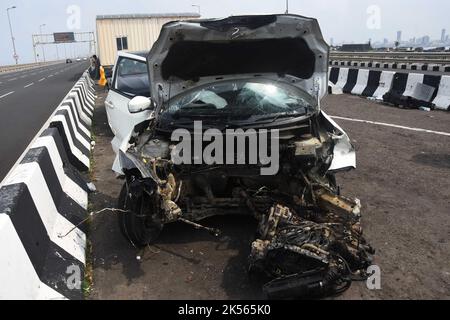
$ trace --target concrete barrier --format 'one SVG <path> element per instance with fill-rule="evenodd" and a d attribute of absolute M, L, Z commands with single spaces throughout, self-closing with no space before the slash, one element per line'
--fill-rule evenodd
<path fill-rule="evenodd" d="M 374 71 L 370 70 L 368 75 L 367 82 L 367 83 L 361 94 L 361 95 L 366 97 L 370 97 L 374 96 L 375 92 L 379 88 L 380 84 L 381 76 L 381 71 Z"/>
<path fill-rule="evenodd" d="M 82 95 L 82 94 L 80 90 L 77 89 L 70 92 L 68 98 L 67 96 L 67 101 L 72 101 L 77 111 L 80 120 L 83 124 L 83 125 L 87 127 L 91 127 L 92 124 L 90 107 L 86 106 L 87 105 L 83 102 Z"/>
<path fill-rule="evenodd" d="M 343 88 L 343 92 L 346 93 L 351 93 L 356 84 L 359 72 L 359 69 L 349 69 L 348 73 L 347 80 Z"/>
<path fill-rule="evenodd" d="M 369 61 L 358 61 L 336 60 L 330 60 L 330 66 L 346 66 L 356 68 L 376 68 L 390 70 L 394 69 L 418 71 L 423 71 L 446 72 L 450 72 L 450 66 L 448 65 L 437 64 L 429 63 L 411 63 L 397 62 L 393 62 L 385 63 L 387 62 Z"/>
<path fill-rule="evenodd" d="M 372 96 L 373 97 L 377 99 L 382 99 L 383 96 L 389 91 L 392 86 L 393 79 L 395 74 L 395 72 L 387 71 L 383 71 L 380 75 L 380 79 L 378 83 L 373 85 L 378 87 L 376 89 Z"/>
<path fill-rule="evenodd" d="M 85 272 L 86 226 L 82 223 L 87 216 L 89 186 L 76 169 L 88 169 L 90 152 L 90 129 L 81 119 L 82 111 L 81 102 L 73 98 L 74 87 L 60 105 L 0 186 L 0 299 L 24 299 L 29 300 L 52 299 L 83 299 L 81 287 Z M 86 73 L 80 83 L 83 87 L 81 99 L 92 99 L 92 83 L 87 80 Z"/>
<path fill-rule="evenodd" d="M 339 75 L 339 70 L 341 69 L 334 67 L 330 68 L 329 69 L 329 80 L 331 83 L 335 85 L 338 81 Z"/>
<path fill-rule="evenodd" d="M 383 71 L 363 69 L 355 69 L 332 67 L 329 72 L 330 92 L 337 93 L 343 92 L 368 97 L 373 97 L 377 99 L 383 99 L 383 96 L 388 93 L 395 96 L 400 96 L 415 97 L 418 87 L 425 88 L 430 91 L 429 97 L 425 101 L 430 103 L 434 103 L 438 109 L 450 111 L 450 76 L 428 75 L 410 72 L 403 72 Z"/>
<path fill-rule="evenodd" d="M 369 70 L 365 69 L 361 70 L 360 70 L 357 75 L 357 80 L 355 85 L 351 91 L 351 94 L 358 95 L 362 95 L 368 84 L 369 76 Z"/>
<path fill-rule="evenodd" d="M 424 75 L 423 84 L 433 87 L 435 89 L 430 101 L 433 101 L 437 95 L 439 91 L 440 84 L 441 82 L 442 76 L 438 75 Z"/>
<path fill-rule="evenodd" d="M 449 110 L 450 112 L 450 76 L 443 76 L 440 81 L 437 94 L 433 102 L 439 110 L 440 109 L 445 110 Z"/>
<path fill-rule="evenodd" d="M 78 170 L 83 171 L 88 171 L 90 167 L 90 161 L 89 157 L 90 151 L 90 146 L 89 142 L 84 139 L 75 127 L 71 118 L 70 113 L 66 110 L 59 110 L 56 115 L 52 118 L 52 122 L 50 123 L 50 127 L 57 128 L 64 142 L 64 145 L 70 161 Z"/>
<path fill-rule="evenodd" d="M 347 82 L 349 70 L 348 68 L 340 68 L 339 71 L 339 75 L 338 80 L 335 87 L 343 89 Z"/>
<path fill-rule="evenodd" d="M 417 84 L 422 83 L 423 83 L 424 75 L 422 74 L 412 73 L 408 75 L 406 85 L 405 90 L 403 93 L 403 95 L 408 96 L 412 96 L 414 92 L 414 90 Z"/>

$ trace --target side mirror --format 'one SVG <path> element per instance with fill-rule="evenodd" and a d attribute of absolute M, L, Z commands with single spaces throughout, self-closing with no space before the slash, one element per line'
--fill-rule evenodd
<path fill-rule="evenodd" d="M 128 107 L 130 113 L 137 113 L 153 109 L 153 102 L 151 98 L 144 97 L 140 96 L 136 96 L 138 97 L 135 97 L 129 102 Z"/>

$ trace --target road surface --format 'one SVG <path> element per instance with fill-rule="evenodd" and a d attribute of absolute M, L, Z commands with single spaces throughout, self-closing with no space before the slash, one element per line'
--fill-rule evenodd
<path fill-rule="evenodd" d="M 88 62 L 81 62 L 70 64 L 63 63 L 27 70 L 4 74 L 0 74 L 0 135 L 1 139 L 0 146 L 0 181 L 2 181 L 29 144 L 65 96 L 88 67 Z"/>
<path fill-rule="evenodd" d="M 356 282 L 340 299 L 450 299 L 450 184 L 448 179 L 450 172 L 450 112 L 434 111 L 404 110 L 379 104 L 357 96 L 345 95 L 331 95 L 323 100 L 323 108 L 349 135 L 357 150 L 357 170 L 338 174 L 337 179 L 345 196 L 361 198 L 363 206 L 362 221 L 366 239 L 377 250 L 374 263 L 381 268 L 381 290 L 370 291 L 364 282 Z M 92 245 L 92 254 L 87 256 L 93 267 L 93 283 L 90 299 L 198 299 L 262 300 L 261 287 L 250 280 L 247 273 L 249 255 L 257 224 L 251 217 L 215 217 L 201 222 L 206 226 L 221 229 L 222 236 L 217 238 L 186 225 L 177 223 L 166 226 L 156 243 L 142 251 L 134 249 L 120 233 L 116 213 L 93 215 L 89 238 Z M 113 137 L 107 123 L 103 94 L 99 93 L 93 128 L 96 140 L 91 178 L 98 190 L 90 199 L 93 211 L 116 206 L 123 181 L 117 180 L 111 169 L 115 157 L 110 144 Z"/>

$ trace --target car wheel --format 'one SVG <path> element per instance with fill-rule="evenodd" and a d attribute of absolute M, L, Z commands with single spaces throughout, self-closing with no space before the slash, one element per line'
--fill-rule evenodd
<path fill-rule="evenodd" d="M 158 238 L 164 226 L 159 222 L 155 221 L 154 217 L 155 205 L 155 199 L 144 192 L 140 195 L 133 195 L 128 192 L 128 184 L 125 182 L 120 194 L 118 204 L 118 208 L 127 212 L 118 214 L 119 225 L 121 232 L 127 240 L 131 242 L 136 247 L 142 248 L 154 242 Z"/>

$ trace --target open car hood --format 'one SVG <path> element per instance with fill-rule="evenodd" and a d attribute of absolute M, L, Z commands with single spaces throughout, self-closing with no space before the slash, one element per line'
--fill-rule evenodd
<path fill-rule="evenodd" d="M 298 87 L 320 100 L 327 92 L 328 55 L 329 49 L 323 38 L 319 25 L 316 19 L 293 15 L 256 15 L 254 16 L 235 16 L 219 20 L 196 20 L 171 22 L 163 26 L 160 36 L 147 57 L 148 63 L 152 97 L 161 104 L 183 92 L 199 86 L 222 80 L 254 77 L 270 79 L 279 82 L 286 82 Z"/>

